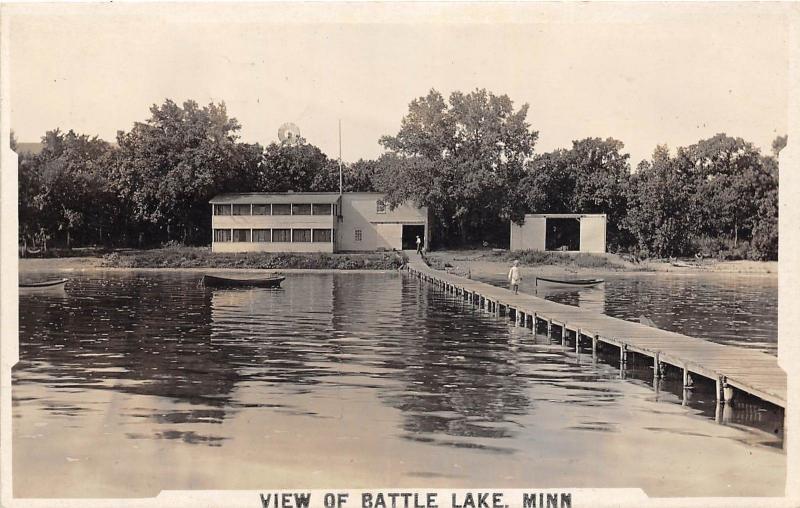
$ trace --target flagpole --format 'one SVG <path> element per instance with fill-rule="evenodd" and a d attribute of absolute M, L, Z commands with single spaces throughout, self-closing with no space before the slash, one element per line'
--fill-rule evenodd
<path fill-rule="evenodd" d="M 343 185 L 342 164 L 342 149 L 341 126 L 341 119 L 339 119 L 339 184 L 340 196 L 343 192 Z"/>

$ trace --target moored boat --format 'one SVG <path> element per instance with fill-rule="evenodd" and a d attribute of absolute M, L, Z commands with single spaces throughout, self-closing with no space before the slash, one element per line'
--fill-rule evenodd
<path fill-rule="evenodd" d="M 56 279 L 44 281 L 36 282 L 19 282 L 19 289 L 34 289 L 49 288 L 53 288 L 65 285 L 68 279 L 64 278 Z"/>
<path fill-rule="evenodd" d="M 559 279 L 540 277 L 535 277 L 535 285 L 538 285 L 540 281 L 551 284 L 570 286 L 589 287 L 595 286 L 603 283 L 605 280 L 596 278 L 590 279 Z"/>
<path fill-rule="evenodd" d="M 283 276 L 275 276 L 255 278 L 233 278 L 210 275 L 205 274 L 202 279 L 202 284 L 207 287 L 250 287 L 273 288 L 279 287 L 282 282 L 286 278 Z"/>

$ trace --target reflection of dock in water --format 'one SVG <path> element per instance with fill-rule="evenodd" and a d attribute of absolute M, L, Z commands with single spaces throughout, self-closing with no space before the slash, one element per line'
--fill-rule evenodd
<path fill-rule="evenodd" d="M 782 408 L 786 408 L 786 374 L 778 367 L 777 358 L 767 354 L 738 347 L 713 343 L 705 340 L 651 327 L 601 314 L 603 294 L 596 293 L 599 312 L 595 310 L 595 302 L 588 302 L 591 310 L 585 308 L 583 299 L 579 308 L 548 301 L 532 295 L 514 293 L 506 289 L 431 269 L 418 257 L 413 254 L 406 268 L 410 274 L 497 316 L 508 316 L 519 326 L 531 329 L 533 333 L 545 328 L 548 337 L 559 338 L 564 345 L 571 343 L 579 355 L 582 347 L 590 350 L 594 360 L 601 349 L 617 351 L 620 370 L 623 375 L 627 364 L 637 356 L 647 358 L 652 362 L 653 375 L 656 380 L 678 375 L 687 390 L 691 388 L 693 375 L 708 379 L 715 385 L 716 398 L 719 405 L 732 401 L 736 390 L 744 392 Z M 591 291 L 581 292 L 579 298 L 593 298 Z"/>

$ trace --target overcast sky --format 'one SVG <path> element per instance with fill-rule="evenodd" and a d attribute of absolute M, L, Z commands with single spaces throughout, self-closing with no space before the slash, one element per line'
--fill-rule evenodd
<path fill-rule="evenodd" d="M 528 120 L 539 133 L 538 153 L 570 145 L 572 140 L 592 136 L 622 139 L 634 163 L 649 156 L 657 143 L 678 147 L 721 132 L 746 138 L 767 152 L 773 139 L 787 130 L 788 29 L 783 5 L 755 4 L 660 5 L 586 4 L 361 4 L 333 7 L 329 5 L 115 5 L 3 5 L 9 29 L 12 127 L 20 141 L 37 141 L 46 130 L 59 127 L 114 140 L 115 133 L 149 117 L 148 107 L 165 99 L 227 102 L 229 114 L 240 120 L 242 140 L 267 144 L 277 139 L 278 126 L 291 120 L 308 140 L 333 157 L 338 154 L 337 121 L 343 121 L 343 159 L 373 158 L 380 154 L 379 136 L 396 133 L 410 101 L 434 88 L 445 94 L 482 88 L 509 95 L 516 105 L 530 104 Z"/>

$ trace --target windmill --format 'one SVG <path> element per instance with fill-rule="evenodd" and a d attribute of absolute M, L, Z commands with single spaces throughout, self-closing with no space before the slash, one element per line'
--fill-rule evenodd
<path fill-rule="evenodd" d="M 278 135 L 279 139 L 282 144 L 293 145 L 301 144 L 304 141 L 300 134 L 299 128 L 295 123 L 288 122 L 281 125 L 278 131 Z"/>

